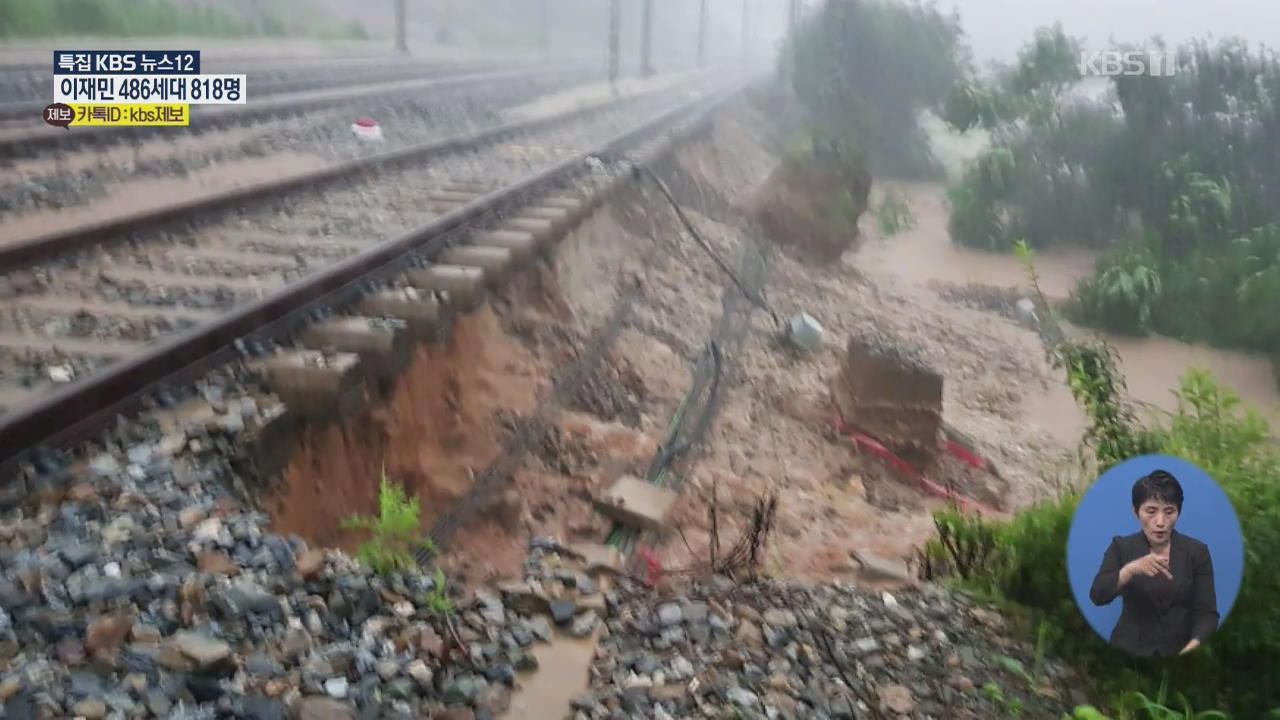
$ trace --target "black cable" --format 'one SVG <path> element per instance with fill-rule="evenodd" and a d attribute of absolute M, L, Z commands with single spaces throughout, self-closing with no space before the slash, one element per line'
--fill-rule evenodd
<path fill-rule="evenodd" d="M 768 314 L 780 331 L 785 332 L 785 326 L 778 315 L 757 290 L 750 287 L 739 278 L 737 274 L 704 239 L 684 213 L 682 208 L 676 200 L 666 183 L 645 163 L 611 155 L 596 155 L 595 157 L 603 162 L 609 162 L 629 166 L 638 179 L 643 171 L 657 186 L 682 224 L 698 244 L 712 259 L 725 274 L 729 276 L 744 297 Z"/>
<path fill-rule="evenodd" d="M 718 344 L 713 339 L 709 344 L 707 352 L 711 360 L 711 385 L 701 412 L 686 440 L 676 442 L 685 424 L 687 416 L 683 414 L 666 441 L 655 456 L 646 475 L 650 479 L 655 478 L 677 458 L 703 439 L 717 410 L 723 372 L 723 358 Z M 702 388 L 695 385 L 690 391 L 697 394 Z"/>

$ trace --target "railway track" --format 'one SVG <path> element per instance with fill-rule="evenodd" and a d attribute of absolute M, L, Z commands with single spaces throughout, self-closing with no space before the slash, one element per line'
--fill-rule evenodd
<path fill-rule="evenodd" d="M 422 77 L 280 93 L 259 97 L 250 83 L 249 91 L 254 99 L 243 105 L 201 106 L 192 109 L 191 126 L 202 130 L 282 117 L 355 103 L 366 103 L 403 97 L 407 95 L 445 91 L 489 84 L 561 77 L 576 78 L 585 76 L 582 67 L 575 65 L 554 65 L 529 68 L 468 71 L 454 74 L 432 73 Z M 34 115 L 0 124 L 0 159 L 26 158 L 51 148 L 65 149 L 88 143 L 100 143 L 119 138 L 133 139 L 155 133 L 157 128 L 109 126 L 82 127 L 71 130 L 47 126 L 39 121 L 38 110 L 48 103 L 40 103 Z"/>
<path fill-rule="evenodd" d="M 459 85 L 441 90 L 417 92 L 303 112 L 292 116 L 222 124 L 213 128 L 165 129 L 121 143 L 81 144 L 77 147 L 51 147 L 31 158 L 12 161 L 13 172 L 0 183 L 0 245 L 17 236 L 69 226 L 95 216 L 120 213 L 127 207 L 138 210 L 158 202 L 175 202 L 184 197 L 235 184 L 263 180 L 296 170 L 338 162 L 445 137 L 502 122 L 507 111 L 577 85 L 582 78 L 572 74 L 532 74 L 496 82 Z M 352 121 L 363 114 L 377 119 L 385 134 L 380 142 L 372 144 L 355 137 L 349 128 Z M 50 217 L 51 211 L 70 210 Z"/>
<path fill-rule="evenodd" d="M 517 123 L 349 163 L 0 249 L 0 266 L 5 268 L 6 315 L 0 322 L 0 439 L 6 475 L 40 455 L 38 443 L 63 444 L 86 436 L 116 414 L 156 400 L 158 388 L 185 382 L 238 354 L 254 357 L 255 372 L 291 410 L 308 415 L 333 413 L 365 373 L 378 378 L 398 371 L 413 340 L 447 331 L 449 315 L 470 310 L 518 263 L 528 258 L 582 216 L 594 201 L 572 188 L 590 153 L 624 151 L 723 99 L 734 90 L 703 76 L 690 85 Z M 293 338 L 299 347 L 278 352 L 281 338 Z M 331 314 L 334 306 L 356 314 Z"/>

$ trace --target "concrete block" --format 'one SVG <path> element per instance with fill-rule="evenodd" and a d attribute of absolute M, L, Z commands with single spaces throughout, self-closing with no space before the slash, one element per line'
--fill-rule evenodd
<path fill-rule="evenodd" d="M 352 353 L 339 353 L 327 354 L 313 350 L 285 351 L 261 361 L 257 367 L 274 394 L 292 410 L 307 418 L 327 417 L 342 410 L 348 409 L 353 395 L 362 394 L 364 379 L 359 355 Z"/>
<path fill-rule="evenodd" d="M 484 299 L 485 293 L 484 285 L 485 275 L 483 270 L 477 267 L 437 264 L 422 268 L 411 269 L 406 272 L 406 277 L 411 285 L 422 290 L 447 293 L 450 306 L 454 309 L 464 312 L 469 312 L 478 308 Z"/>
<path fill-rule="evenodd" d="M 411 352 L 412 344 L 405 324 L 399 321 L 359 316 L 347 316 L 332 318 L 309 326 L 299 335 L 302 342 L 312 349 L 330 348 L 359 355 L 368 373 L 385 377 L 393 375 L 405 367 Z"/>
<path fill-rule="evenodd" d="M 526 232 L 498 230 L 496 231 L 480 231 L 472 234 L 471 241 L 474 245 L 484 247 L 496 247 L 508 250 L 516 262 L 527 262 L 541 246 L 533 235 Z"/>
<path fill-rule="evenodd" d="M 789 339 L 797 348 L 806 352 L 815 350 L 821 345 L 823 337 L 823 329 L 820 323 L 806 312 L 799 312 L 792 317 L 789 323 Z"/>
<path fill-rule="evenodd" d="M 409 335 L 416 340 L 431 340 L 438 339 L 446 319 L 447 310 L 442 305 L 432 294 L 412 287 L 399 287 L 372 293 L 361 299 L 360 310 L 368 315 L 397 318 L 405 322 Z"/>
<path fill-rule="evenodd" d="M 602 572 L 613 574 L 622 572 L 624 564 L 623 557 L 617 548 L 606 544 L 588 543 L 577 543 L 569 546 L 568 550 L 573 554 L 581 558 L 588 573 L 596 574 Z"/>
<path fill-rule="evenodd" d="M 849 342 L 843 367 L 832 385 L 835 401 L 845 420 L 876 438 L 906 460 L 919 467 L 927 466 L 937 451 L 942 419 L 943 377 L 916 360 L 907 352 L 896 348 L 883 339 L 854 339 Z"/>
<path fill-rule="evenodd" d="M 622 476 L 605 492 L 595 499 L 594 503 L 598 511 L 618 522 L 645 530 L 657 531 L 664 526 L 667 516 L 677 497 L 675 491 L 648 483 L 633 476 Z"/>
<path fill-rule="evenodd" d="M 854 558 L 860 565 L 859 574 L 866 580 L 874 582 L 912 583 L 915 581 L 906 563 L 901 561 L 882 557 L 865 550 L 857 550 L 852 553 Z"/>
<path fill-rule="evenodd" d="M 440 257 L 443 262 L 454 265 L 480 268 L 491 285 L 506 275 L 511 268 L 513 259 L 511 251 L 505 248 L 489 246 L 466 245 L 447 248 Z"/>

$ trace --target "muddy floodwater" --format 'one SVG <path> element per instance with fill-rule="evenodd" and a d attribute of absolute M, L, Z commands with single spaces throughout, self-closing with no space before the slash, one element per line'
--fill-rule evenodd
<path fill-rule="evenodd" d="M 974 250 L 952 245 L 947 229 L 948 209 L 943 186 L 935 183 L 893 183 L 907 195 L 916 227 L 885 239 L 873 234 L 857 254 L 856 263 L 872 271 L 902 279 L 919 292 L 927 292 L 931 283 L 958 284 L 977 283 L 998 287 L 1028 287 L 1025 271 L 1015 256 Z M 1207 367 L 1218 381 L 1228 386 L 1275 425 L 1280 416 L 1280 396 L 1268 359 L 1260 355 L 1194 345 L 1159 336 L 1141 338 L 1120 336 L 1077 328 L 1069 328 L 1073 333 L 1101 335 L 1117 349 L 1132 398 L 1167 411 L 1177 406 L 1172 392 L 1188 369 Z M 1028 418 L 1065 445 L 1074 444 L 1085 420 L 1064 384 L 1025 393 L 1024 405 Z M 1053 299 L 1065 298 L 1078 280 L 1088 274 L 1095 258 L 1090 252 L 1076 249 L 1065 253 L 1037 253 L 1036 266 L 1044 292 Z"/>

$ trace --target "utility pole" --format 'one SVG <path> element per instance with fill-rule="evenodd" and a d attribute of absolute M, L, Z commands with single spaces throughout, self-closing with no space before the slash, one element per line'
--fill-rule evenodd
<path fill-rule="evenodd" d="M 621 0 L 610 0 L 609 50 L 609 79 L 616 95 L 616 85 L 619 74 L 619 63 L 621 11 Z"/>
<path fill-rule="evenodd" d="M 396 44 L 396 51 L 402 54 L 407 54 L 408 52 L 406 37 L 406 0 L 395 0 Z"/>
<path fill-rule="evenodd" d="M 742 9 L 741 49 L 742 59 L 745 63 L 749 56 L 749 37 L 750 15 L 750 0 L 743 0 Z"/>
<path fill-rule="evenodd" d="M 698 34 L 698 43 L 697 62 L 699 67 L 704 67 L 706 62 L 707 17 L 708 5 L 708 0 L 700 0 Z"/>
<path fill-rule="evenodd" d="M 793 34 L 799 22 L 802 6 L 802 0 L 789 0 L 790 4 L 789 9 L 789 34 Z"/>
<path fill-rule="evenodd" d="M 653 75 L 653 69 L 651 61 L 652 22 L 653 0 L 643 0 L 641 52 L 641 75 L 647 77 Z"/>
<path fill-rule="evenodd" d="M 549 6 L 550 0 L 540 0 L 540 45 L 541 55 L 544 60 L 548 58 L 550 53 L 549 42 Z"/>

